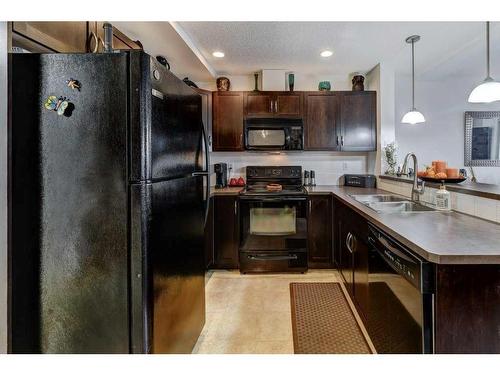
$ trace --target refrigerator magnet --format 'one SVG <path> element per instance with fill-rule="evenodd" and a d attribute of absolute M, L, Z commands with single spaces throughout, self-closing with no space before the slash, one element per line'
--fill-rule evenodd
<path fill-rule="evenodd" d="M 66 81 L 68 87 L 72 88 L 71 89 L 80 91 L 81 87 L 81 85 L 79 81 L 72 78 L 71 78 Z"/>
<path fill-rule="evenodd" d="M 59 98 L 53 95 L 52 95 L 47 98 L 47 99 L 44 105 L 46 109 L 56 111 L 58 115 L 65 115 L 69 117 L 71 114 L 72 110 L 74 106 L 70 103 L 68 98 L 60 96 Z"/>

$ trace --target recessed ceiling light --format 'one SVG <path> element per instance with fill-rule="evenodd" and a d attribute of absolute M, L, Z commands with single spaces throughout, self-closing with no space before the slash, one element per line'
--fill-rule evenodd
<path fill-rule="evenodd" d="M 219 51 L 214 51 L 212 54 L 214 57 L 221 58 L 225 56 L 225 54 L 223 52 Z"/>
<path fill-rule="evenodd" d="M 325 50 L 323 51 L 319 54 L 323 57 L 329 57 L 333 55 L 333 52 L 329 50 Z"/>

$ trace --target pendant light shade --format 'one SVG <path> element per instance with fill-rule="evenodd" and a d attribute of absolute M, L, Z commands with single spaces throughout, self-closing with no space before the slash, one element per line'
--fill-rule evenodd
<path fill-rule="evenodd" d="M 420 36 L 414 35 L 407 38 L 406 41 L 407 43 L 411 43 L 412 47 L 412 106 L 411 110 L 404 115 L 401 121 L 403 123 L 412 124 L 412 125 L 425 122 L 425 118 L 422 113 L 418 111 L 415 107 L 415 88 L 414 90 L 415 82 L 414 53 L 414 44 L 420 40 Z"/>
<path fill-rule="evenodd" d="M 401 121 L 404 123 L 415 125 L 416 124 L 425 122 L 425 118 L 422 113 L 416 110 L 412 110 L 412 111 L 407 112 L 403 117 Z"/>
<path fill-rule="evenodd" d="M 486 65 L 487 75 L 484 81 L 473 89 L 468 98 L 468 102 L 473 103 L 489 103 L 500 100 L 500 82 L 494 80 L 490 75 L 490 28 L 489 22 L 486 22 Z"/>

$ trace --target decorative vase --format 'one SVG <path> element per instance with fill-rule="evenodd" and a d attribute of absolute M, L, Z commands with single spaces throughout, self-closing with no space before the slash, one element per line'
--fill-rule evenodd
<path fill-rule="evenodd" d="M 352 91 L 364 91 L 364 77 L 361 75 L 354 75 L 352 79 Z"/>
<path fill-rule="evenodd" d="M 321 91 L 330 91 L 331 89 L 331 85 L 329 81 L 321 81 L 320 83 L 319 81 L 318 90 Z"/>
<path fill-rule="evenodd" d="M 254 73 L 255 87 L 253 91 L 259 91 L 258 86 L 258 73 Z"/>
<path fill-rule="evenodd" d="M 294 73 L 290 73 L 288 76 L 288 79 L 289 91 L 294 91 Z"/>
<path fill-rule="evenodd" d="M 229 91 L 230 87 L 230 80 L 226 77 L 220 77 L 216 79 L 217 90 L 220 91 Z"/>

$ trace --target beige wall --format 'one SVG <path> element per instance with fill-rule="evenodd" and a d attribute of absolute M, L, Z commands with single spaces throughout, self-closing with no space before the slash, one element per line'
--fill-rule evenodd
<path fill-rule="evenodd" d="M 333 91 L 342 90 L 351 90 L 352 86 L 349 76 L 331 75 L 324 75 L 308 73 L 295 72 L 295 81 L 294 90 L 299 91 L 314 91 L 318 89 L 318 85 L 320 81 L 330 81 Z M 226 77 L 230 79 L 232 91 L 252 91 L 255 85 L 253 75 L 226 75 Z M 204 89 L 216 91 L 216 87 L 215 80 L 210 82 L 196 82 L 199 87 Z M 262 86 L 259 80 L 259 90 Z M 285 82 L 285 75 L 283 79 Z"/>
<path fill-rule="evenodd" d="M 0 22 L 0 353 L 6 353 L 7 349 L 7 22 Z"/>

